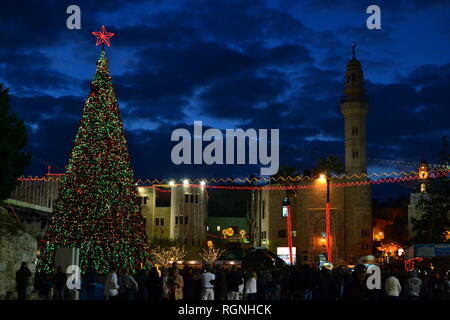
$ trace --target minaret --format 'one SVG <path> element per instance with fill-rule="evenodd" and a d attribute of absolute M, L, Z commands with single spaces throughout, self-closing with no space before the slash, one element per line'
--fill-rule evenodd
<path fill-rule="evenodd" d="M 366 135 L 366 123 L 365 121 L 368 110 L 368 103 L 365 96 L 364 79 L 361 63 L 355 57 L 355 51 L 356 43 L 353 43 L 352 50 L 352 58 L 347 65 L 344 94 L 341 101 L 341 111 L 345 119 L 345 167 L 347 175 L 367 173 Z"/>

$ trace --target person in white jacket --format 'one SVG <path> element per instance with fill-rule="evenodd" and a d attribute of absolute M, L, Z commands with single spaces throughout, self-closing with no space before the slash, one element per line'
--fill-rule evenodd
<path fill-rule="evenodd" d="M 117 290 L 119 289 L 118 278 L 115 270 L 113 269 L 112 268 L 110 272 L 109 272 L 105 281 L 104 294 L 106 298 L 106 300 L 117 300 L 118 298 L 119 291 Z"/>
<path fill-rule="evenodd" d="M 393 272 L 390 277 L 387 278 L 385 284 L 385 291 L 388 298 L 388 299 L 393 300 L 398 300 L 400 295 L 401 289 L 402 289 L 399 281 L 395 276 L 395 272 Z"/>
<path fill-rule="evenodd" d="M 256 300 L 257 288 L 257 276 L 255 272 L 253 272 L 250 278 L 246 281 L 245 285 L 245 289 L 244 289 L 247 300 Z"/>

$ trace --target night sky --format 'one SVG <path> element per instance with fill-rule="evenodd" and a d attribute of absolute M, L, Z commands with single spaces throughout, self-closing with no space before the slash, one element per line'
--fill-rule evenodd
<path fill-rule="evenodd" d="M 10 88 L 12 110 L 25 120 L 29 135 L 29 149 L 36 158 L 26 174 L 43 175 L 49 162 L 56 172 L 63 171 L 71 149 L 100 51 L 91 32 L 100 30 L 101 24 L 116 35 L 106 50 L 124 124 L 135 174 L 137 178 L 241 177 L 259 173 L 258 167 L 231 165 L 201 166 L 176 166 L 171 163 L 170 152 L 175 143 L 169 140 L 174 128 L 187 128 L 192 132 L 193 120 L 202 120 L 204 125 L 222 129 L 230 128 L 280 129 L 280 163 L 301 169 L 313 167 L 321 153 L 329 152 L 343 156 L 343 118 L 339 110 L 346 64 L 351 57 L 351 43 L 357 41 L 356 55 L 364 68 L 369 105 L 367 123 L 368 157 L 419 162 L 423 158 L 432 163 L 437 162 L 436 153 L 442 149 L 442 136 L 449 136 L 450 50 L 450 1 L 333 1 L 329 0 L 311 1 L 221 1 L 59 1 L 3 1 L 0 13 L 0 81 Z M 366 29 L 366 9 L 371 3 L 381 6 L 382 30 Z M 67 30 L 66 7 L 76 3 L 81 9 L 81 30 Z M 369 172 L 393 171 L 399 168 L 381 167 L 370 163 Z"/>

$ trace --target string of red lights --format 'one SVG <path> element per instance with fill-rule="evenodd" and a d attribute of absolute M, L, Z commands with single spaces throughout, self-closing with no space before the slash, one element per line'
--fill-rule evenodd
<path fill-rule="evenodd" d="M 315 185 L 272 185 L 272 184 L 261 186 L 229 186 L 219 185 L 195 184 L 189 183 L 177 184 L 173 183 L 167 184 L 153 184 L 149 186 L 140 185 L 138 179 L 137 186 L 147 188 L 153 188 L 162 192 L 170 192 L 170 190 L 163 189 L 160 187 L 171 187 L 183 185 L 198 188 L 210 188 L 228 190 L 294 190 L 315 188 Z M 414 175 L 407 175 L 403 177 L 389 178 L 384 178 L 371 180 L 371 179 L 361 181 L 343 182 L 331 182 L 330 187 L 347 187 L 367 185 L 371 184 L 394 183 L 407 182 L 422 179 L 416 174 Z M 48 176 L 43 178 L 35 177 L 22 177 L 17 180 L 21 181 L 42 181 L 47 182 L 60 180 L 59 176 L 57 177 Z M 428 179 L 432 179 L 441 177 L 448 176 L 449 171 L 445 172 L 429 172 Z"/>

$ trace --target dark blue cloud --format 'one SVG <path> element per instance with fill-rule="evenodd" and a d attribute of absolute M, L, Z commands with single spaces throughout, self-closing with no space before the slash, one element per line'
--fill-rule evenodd
<path fill-rule="evenodd" d="M 243 176 L 260 171 L 253 166 L 174 166 L 170 160 L 170 134 L 175 128 L 184 127 L 192 130 L 192 120 L 204 120 L 204 126 L 280 129 L 281 146 L 280 151 L 281 163 L 303 168 L 313 168 L 318 157 L 326 152 L 343 155 L 343 118 L 339 110 L 346 62 L 350 59 L 350 43 L 358 41 L 357 56 L 363 65 L 370 105 L 367 121 L 368 153 L 370 157 L 415 160 L 423 158 L 433 161 L 436 152 L 440 150 L 441 136 L 449 135 L 447 97 L 450 90 L 449 44 L 430 40 L 448 35 L 442 15 L 449 5 L 442 1 L 381 1 L 383 30 L 369 32 L 365 27 L 365 9 L 371 1 L 316 1 L 312 2 L 284 1 L 137 1 L 125 2 L 113 0 L 104 5 L 89 1 L 76 1 L 82 11 L 82 31 L 69 31 L 65 27 L 67 1 L 5 3 L 0 14 L 0 20 L 4 22 L 0 31 L 0 80 L 11 88 L 13 110 L 26 121 L 30 136 L 30 149 L 37 155 L 63 167 L 71 149 L 99 52 L 90 33 L 104 23 L 117 36 L 111 39 L 112 47 L 107 49 L 112 77 L 118 96 L 136 176 L 142 177 L 225 176 Z M 46 170 L 41 163 L 30 168 L 30 173 L 39 174 Z M 412 14 L 418 17 L 423 30 L 417 29 Z"/>

